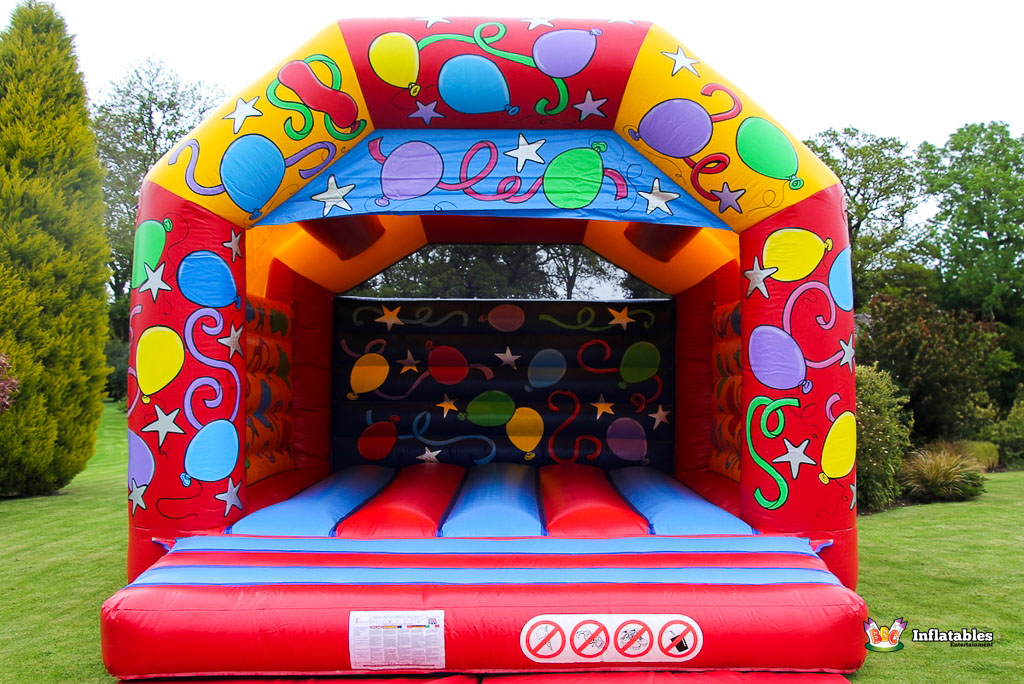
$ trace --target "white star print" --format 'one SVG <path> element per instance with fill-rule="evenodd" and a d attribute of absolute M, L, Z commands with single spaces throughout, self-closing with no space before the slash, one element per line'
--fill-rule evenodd
<path fill-rule="evenodd" d="M 641 191 L 637 193 L 647 201 L 647 205 L 646 214 L 649 215 L 659 209 L 671 216 L 673 212 L 668 205 L 669 201 L 679 198 L 681 194 L 660 190 L 660 178 L 654 178 L 651 190 L 649 192 Z"/>
<path fill-rule="evenodd" d="M 515 149 L 503 152 L 506 155 L 516 159 L 516 165 L 517 173 L 521 173 L 527 162 L 532 161 L 540 164 L 544 164 L 545 160 L 539 156 L 539 148 L 546 142 L 546 138 L 533 142 L 529 142 L 523 134 L 519 132 L 518 139 L 518 145 Z"/>
<path fill-rule="evenodd" d="M 311 196 L 311 199 L 317 201 L 324 203 L 323 214 L 324 217 L 328 216 L 332 208 L 339 207 L 350 212 L 352 208 L 346 199 L 347 194 L 355 188 L 354 184 L 347 185 L 339 187 L 335 177 L 332 173 L 328 179 L 328 187 L 324 192 Z"/>
<path fill-rule="evenodd" d="M 240 97 L 237 99 L 234 110 L 229 114 L 223 117 L 223 120 L 232 120 L 233 124 L 233 133 L 238 134 L 247 118 L 252 117 L 259 117 L 264 114 L 254 106 L 259 99 L 259 96 L 257 96 L 247 101 Z"/>

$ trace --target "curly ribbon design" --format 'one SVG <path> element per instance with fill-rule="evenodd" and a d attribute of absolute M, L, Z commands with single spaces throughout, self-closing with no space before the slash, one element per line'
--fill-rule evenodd
<path fill-rule="evenodd" d="M 435 321 L 429 320 L 433 314 L 433 308 L 428 306 L 424 306 L 417 309 L 415 313 L 414 318 L 403 321 L 406 325 L 412 325 L 421 324 L 427 327 L 435 327 L 444 323 L 453 318 L 459 317 L 462 321 L 462 327 L 466 327 L 469 323 L 469 315 L 464 311 L 460 310 L 452 311 Z"/>
<path fill-rule="evenodd" d="M 362 355 L 370 353 L 381 353 L 386 349 L 387 343 L 383 338 L 377 338 L 366 343 L 362 354 L 352 351 L 344 338 L 338 343 L 343 352 L 353 358 L 360 358 Z"/>
<path fill-rule="evenodd" d="M 200 151 L 200 142 L 195 139 L 189 139 L 173 151 L 168 160 L 168 165 L 175 165 L 178 161 L 179 157 L 184 150 L 188 149 L 190 153 L 185 172 L 185 182 L 190 191 L 200 196 L 216 196 L 226 191 L 223 184 L 212 186 L 205 186 L 195 181 L 195 171 Z"/>
<path fill-rule="evenodd" d="M 594 332 L 609 330 L 619 324 L 610 324 L 597 326 L 593 325 L 597 314 L 591 307 L 584 307 L 577 312 L 575 324 L 564 322 L 548 314 L 543 314 L 538 317 L 539 320 L 549 322 L 561 328 L 569 330 L 584 330 Z M 656 317 L 652 311 L 644 309 L 630 311 L 630 316 L 644 316 L 648 320 L 641 322 L 642 328 L 649 329 L 655 323 Z"/>
<path fill-rule="evenodd" d="M 580 412 L 581 406 L 579 398 L 574 394 L 565 390 L 556 390 L 549 395 L 547 403 L 550 409 L 556 412 L 560 411 L 555 402 L 555 397 L 564 396 L 572 400 L 573 405 L 571 414 L 553 431 L 548 441 L 548 453 L 551 459 L 557 463 L 575 463 L 579 459 L 581 442 L 588 442 L 594 447 L 593 451 L 585 456 L 587 460 L 594 460 L 601 454 L 603 446 L 600 440 L 590 435 L 581 435 L 576 438 L 573 445 L 573 452 L 571 458 L 562 458 L 557 455 L 555 449 L 555 441 L 563 430 L 577 418 Z"/>
<path fill-rule="evenodd" d="M 204 318 L 211 318 L 215 322 L 211 325 L 202 324 L 203 333 L 210 336 L 220 334 L 224 328 L 224 317 L 215 309 L 207 307 L 197 310 L 190 315 L 185 324 L 185 341 L 190 354 L 201 363 L 209 367 L 229 371 L 235 383 L 235 404 L 229 420 L 233 422 L 238 414 L 241 400 L 241 384 L 238 372 L 231 363 L 211 358 L 199 351 L 194 340 L 195 324 Z M 207 408 L 217 408 L 223 399 L 223 393 L 221 385 L 208 376 L 194 380 L 186 392 L 184 401 L 186 414 L 190 423 L 199 430 L 203 425 L 196 420 L 192 412 L 191 397 L 194 391 L 202 386 L 214 387 L 217 391 L 215 398 L 203 401 Z"/>
<path fill-rule="evenodd" d="M 378 306 L 361 306 L 353 310 L 352 317 L 352 323 L 356 326 L 360 326 L 364 324 L 364 321 L 359 320 L 360 314 L 368 312 L 381 317 L 383 314 L 382 308 Z"/>
<path fill-rule="evenodd" d="M 618 369 L 614 367 L 610 368 L 595 368 L 586 363 L 583 359 L 584 352 L 591 347 L 596 345 L 601 347 L 603 352 L 602 362 L 610 359 L 611 351 L 610 347 L 606 341 L 598 339 L 593 339 L 581 345 L 577 352 L 577 364 L 584 370 L 593 373 L 602 374 L 616 372 Z"/>
<path fill-rule="evenodd" d="M 474 463 L 481 465 L 488 463 L 494 459 L 497 451 L 495 443 L 489 438 L 483 435 L 463 435 L 445 440 L 433 440 L 424 436 L 430 425 L 431 419 L 429 413 L 425 411 L 418 414 L 413 420 L 411 434 L 399 434 L 398 439 L 415 439 L 421 443 L 430 446 L 445 446 L 467 440 L 479 440 L 484 442 L 490 447 L 487 455 L 478 459 L 474 459 Z M 367 420 L 369 421 L 371 412 L 367 412 Z"/>
<path fill-rule="evenodd" d="M 485 22 L 474 28 L 472 37 L 459 34 L 437 34 L 423 38 L 417 44 L 417 48 L 421 50 L 431 44 L 445 40 L 451 40 L 473 44 L 488 54 L 532 68 L 537 68 L 536 62 L 532 57 L 499 49 L 492 45 L 503 38 L 507 31 L 506 27 L 498 22 Z M 568 88 L 563 79 L 549 76 L 558 94 L 558 102 L 551 107 L 549 98 L 541 98 L 535 104 L 535 111 L 542 116 L 551 116 L 559 114 L 567 108 L 569 99 Z M 484 29 L 494 28 L 496 32 L 488 36 L 483 35 Z M 600 29 L 594 29 L 596 35 L 600 35 Z M 514 115 L 517 111 L 509 111 Z"/>
<path fill-rule="evenodd" d="M 789 493 L 788 483 L 767 461 L 758 454 L 754 446 L 751 432 L 754 415 L 758 408 L 764 407 L 759 423 L 760 434 L 767 438 L 776 438 L 782 433 L 785 423 L 785 418 L 782 408 L 789 406 L 799 408 L 800 404 L 798 399 L 788 398 L 773 400 L 765 396 L 758 396 L 751 401 L 748 407 L 746 418 L 746 435 L 747 445 L 752 458 L 759 467 L 773 479 L 779 490 L 779 495 L 775 500 L 769 500 L 763 495 L 759 486 L 754 493 L 755 500 L 764 508 L 768 510 L 776 510 L 786 503 Z M 777 423 L 774 429 L 768 428 L 768 421 L 773 415 Z"/>
<path fill-rule="evenodd" d="M 301 140 L 306 138 L 312 130 L 314 122 L 310 107 L 300 102 L 287 101 L 280 98 L 276 91 L 282 84 L 279 78 L 275 78 L 268 86 L 266 93 L 268 99 L 275 107 L 294 112 L 302 118 L 302 125 L 297 131 L 293 123 L 295 116 L 290 114 L 284 125 L 285 132 L 292 140 Z M 335 126 L 330 114 L 324 112 L 324 122 L 328 133 L 338 141 L 349 141 L 359 136 L 365 128 L 367 123 L 365 119 L 358 120 L 347 132 L 340 130 Z M 336 62 L 328 56 L 321 54 L 316 54 L 301 60 L 307 64 L 322 63 L 329 69 L 331 76 L 330 90 L 341 91 L 342 74 Z"/>
<path fill-rule="evenodd" d="M 837 320 L 836 306 L 831 292 L 828 287 L 819 282 L 813 281 L 803 284 L 794 290 L 786 301 L 783 312 L 782 321 L 784 331 L 792 336 L 792 316 L 796 301 L 806 293 L 812 290 L 816 290 L 824 293 L 829 310 L 827 318 L 820 315 L 815 316 L 815 321 L 822 330 L 829 330 L 833 328 Z M 842 359 L 843 353 L 841 348 L 831 356 L 821 361 L 806 360 L 806 365 L 811 368 L 820 369 L 834 364 Z"/>
<path fill-rule="evenodd" d="M 630 397 L 630 402 L 635 408 L 634 413 L 640 413 L 650 404 L 657 400 L 663 393 L 664 386 L 659 374 L 653 376 L 657 386 L 655 392 L 649 397 L 640 392 L 633 393 Z"/>
<path fill-rule="evenodd" d="M 184 180 L 190 191 L 200 196 L 214 196 L 224 193 L 226 189 L 223 184 L 212 186 L 204 186 L 195 179 L 195 171 L 200 152 L 200 145 L 197 139 L 189 139 L 173 151 L 168 160 L 168 165 L 176 165 L 182 152 L 187 149 L 190 153 L 185 172 Z M 306 169 L 301 169 L 297 172 L 304 179 L 308 179 L 318 174 L 329 165 L 336 152 L 336 146 L 330 142 L 323 141 L 314 143 L 290 156 L 283 159 L 285 167 L 290 167 L 317 150 L 323 150 L 327 152 L 325 158 L 314 166 Z"/>
<path fill-rule="evenodd" d="M 127 409 L 127 413 L 131 415 L 142 396 L 141 390 L 138 386 L 138 378 L 136 369 L 130 365 L 127 367 L 127 375 L 136 379 L 136 393 Z M 142 313 L 143 309 L 142 305 L 137 305 L 131 308 L 129 316 L 128 344 L 130 349 L 134 348 L 133 345 L 134 332 L 131 324 L 133 318 L 137 315 Z"/>

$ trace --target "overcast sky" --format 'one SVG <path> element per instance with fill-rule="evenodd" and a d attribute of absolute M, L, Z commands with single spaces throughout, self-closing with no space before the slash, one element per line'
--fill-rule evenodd
<path fill-rule="evenodd" d="M 363 16 L 481 16 L 635 18 L 657 22 L 687 46 L 687 52 L 725 75 L 801 139 L 829 127 L 854 126 L 879 135 L 895 135 L 914 145 L 926 139 L 940 144 L 963 123 L 996 120 L 1008 121 L 1016 135 L 1024 131 L 1024 89 L 1021 84 L 1021 30 L 1024 25 L 1024 4 L 1013 0 L 932 1 L 732 0 L 633 2 L 598 0 L 526 0 L 507 4 L 462 0 L 398 0 L 360 5 L 332 0 L 246 0 L 56 0 L 56 6 L 68 22 L 91 95 L 96 98 L 108 81 L 120 77 L 130 64 L 151 55 L 162 59 L 187 79 L 208 81 L 231 93 L 246 85 L 328 23 L 339 18 Z M 4 24 L 16 1 L 0 0 Z"/>

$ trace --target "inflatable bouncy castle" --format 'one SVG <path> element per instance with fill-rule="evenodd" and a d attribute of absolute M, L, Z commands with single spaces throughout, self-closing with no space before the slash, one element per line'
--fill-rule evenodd
<path fill-rule="evenodd" d="M 582 672 L 714 671 L 800 672 L 813 679 L 856 670 L 863 663 L 865 606 L 857 594 L 854 356 L 850 251 L 839 181 L 822 163 L 743 93 L 656 25 L 627 21 L 422 18 L 334 23 L 220 108 L 152 168 L 141 191 L 132 282 L 128 425 L 129 584 L 104 603 L 101 616 L 104 659 L 111 673 L 125 679 L 168 676 L 457 675 L 450 681 L 570 679 Z M 671 296 L 664 300 L 545 301 L 360 298 L 343 294 L 427 244 L 581 244 Z"/>

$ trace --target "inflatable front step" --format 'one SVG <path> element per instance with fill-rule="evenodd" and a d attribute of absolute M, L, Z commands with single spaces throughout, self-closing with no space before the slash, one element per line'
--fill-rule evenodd
<path fill-rule="evenodd" d="M 851 672 L 863 664 L 864 601 L 834 578 L 804 539 L 767 536 L 678 537 L 653 536 L 607 539 L 445 539 L 377 540 L 213 536 L 182 539 L 163 559 L 106 602 L 101 613 L 104 658 L 110 673 L 123 678 L 167 676 L 379 674 L 751 669 L 773 671 Z"/>

